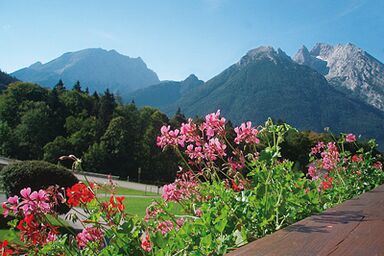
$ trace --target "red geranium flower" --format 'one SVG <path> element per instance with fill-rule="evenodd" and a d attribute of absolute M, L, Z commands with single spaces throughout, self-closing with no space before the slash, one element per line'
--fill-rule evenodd
<path fill-rule="evenodd" d="M 6 240 L 4 240 L 4 241 L 0 243 L 0 252 L 1 256 L 4 256 L 11 255 L 15 252 L 14 251 L 8 248 L 7 247 L 9 242 Z"/>
<path fill-rule="evenodd" d="M 83 183 L 79 182 L 71 187 L 72 188 L 67 188 L 67 193 L 68 201 L 67 199 L 68 204 L 75 207 L 79 205 L 79 204 L 83 204 L 91 202 L 95 197 L 95 195 L 91 189 Z"/>
<path fill-rule="evenodd" d="M 120 210 L 121 211 L 122 211 L 126 208 L 125 207 L 123 203 L 123 201 L 125 198 L 124 196 L 120 197 L 116 197 L 112 196 L 110 198 L 110 203 L 113 208 L 116 208 Z"/>
<path fill-rule="evenodd" d="M 363 161 L 363 160 L 362 156 L 357 155 L 353 155 L 351 159 L 353 163 L 354 162 L 358 163 Z"/>
<path fill-rule="evenodd" d="M 325 175 L 324 178 L 324 179 L 321 183 L 321 185 L 320 185 L 323 190 L 329 189 L 332 188 L 332 182 L 333 178 L 328 176 L 329 175 Z"/>

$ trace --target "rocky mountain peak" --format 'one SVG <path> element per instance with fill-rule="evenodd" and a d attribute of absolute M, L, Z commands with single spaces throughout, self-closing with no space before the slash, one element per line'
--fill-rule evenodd
<path fill-rule="evenodd" d="M 189 92 L 191 90 L 205 83 L 203 82 L 205 81 L 199 80 L 197 76 L 193 74 L 190 74 L 185 80 L 181 82 L 181 85 L 180 92 L 183 93 Z"/>
<path fill-rule="evenodd" d="M 198 81 L 199 80 L 197 76 L 195 74 L 191 74 L 182 82 L 189 82 Z"/>
<path fill-rule="evenodd" d="M 359 99 L 379 109 L 384 111 L 384 65 L 365 51 L 351 43 L 345 44 L 330 45 L 323 43 L 317 43 L 308 54 L 301 48 L 295 55 L 294 60 L 300 64 L 309 66 L 325 76 L 328 81 L 336 88 L 342 91 L 347 91 L 351 96 Z"/>
<path fill-rule="evenodd" d="M 318 43 L 311 49 L 310 54 L 310 55 L 315 56 L 327 56 L 333 51 L 334 47 L 331 45 L 324 43 Z"/>
<path fill-rule="evenodd" d="M 287 61 L 287 60 L 291 61 L 290 57 L 283 51 L 280 48 L 276 51 L 273 47 L 269 46 L 261 46 L 247 52 L 247 54 L 241 58 L 241 59 L 237 64 L 240 66 L 244 66 L 250 63 L 261 60 L 268 60 L 274 62 L 275 64 L 281 61 Z"/>
<path fill-rule="evenodd" d="M 36 62 L 33 64 L 29 66 L 29 68 L 33 69 L 37 69 L 40 68 L 43 64 L 39 61 L 37 62 Z"/>

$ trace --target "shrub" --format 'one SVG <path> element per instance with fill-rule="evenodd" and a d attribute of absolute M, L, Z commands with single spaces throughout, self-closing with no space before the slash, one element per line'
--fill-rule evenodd
<path fill-rule="evenodd" d="M 17 162 L 4 167 L 1 173 L 1 183 L 3 186 L 5 192 L 8 196 L 19 195 L 21 190 L 26 187 L 30 187 L 34 191 L 41 189 L 45 189 L 52 185 L 57 185 L 65 188 L 69 187 L 78 182 L 78 179 L 69 171 L 63 167 L 42 161 L 25 161 L 21 162 Z M 59 213 L 65 213 L 69 210 L 68 206 L 63 204 L 57 209 Z"/>

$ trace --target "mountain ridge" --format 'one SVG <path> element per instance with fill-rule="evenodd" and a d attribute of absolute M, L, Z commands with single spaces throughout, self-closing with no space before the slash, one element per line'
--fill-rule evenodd
<path fill-rule="evenodd" d="M 192 90 L 200 86 L 204 83 L 203 81 L 198 79 L 194 74 L 190 74 L 185 80 L 179 81 L 163 81 L 158 84 L 152 85 L 142 89 L 137 90 L 127 95 L 127 99 L 130 101 L 134 101 L 137 106 L 144 106 L 149 105 L 153 107 L 159 108 L 160 110 L 164 110 L 164 108 L 173 102 L 177 100 L 183 95 L 187 94 Z"/>
<path fill-rule="evenodd" d="M 72 86 L 76 81 L 80 81 L 84 87 L 88 87 L 93 91 L 103 91 L 107 88 L 114 92 L 117 92 L 123 96 L 128 92 L 160 82 L 155 72 L 148 68 L 144 61 L 139 57 L 133 58 L 120 54 L 114 50 L 105 50 L 101 48 L 89 48 L 78 51 L 65 53 L 58 57 L 44 64 L 37 62 L 25 68 L 19 70 L 12 73 L 12 75 L 24 81 L 39 83 L 44 86 L 53 87 L 61 78 L 67 86 Z"/>

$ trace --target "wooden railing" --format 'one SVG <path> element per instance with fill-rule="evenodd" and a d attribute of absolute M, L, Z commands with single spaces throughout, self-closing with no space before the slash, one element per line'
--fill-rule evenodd
<path fill-rule="evenodd" d="M 318 215 L 314 215 L 285 228 L 265 237 L 250 243 L 226 255 L 229 256 L 251 256 L 293 255 L 359 255 L 363 256 L 378 255 L 384 255 L 384 184 L 371 191 L 364 193 L 359 197 L 345 202 Z"/>

